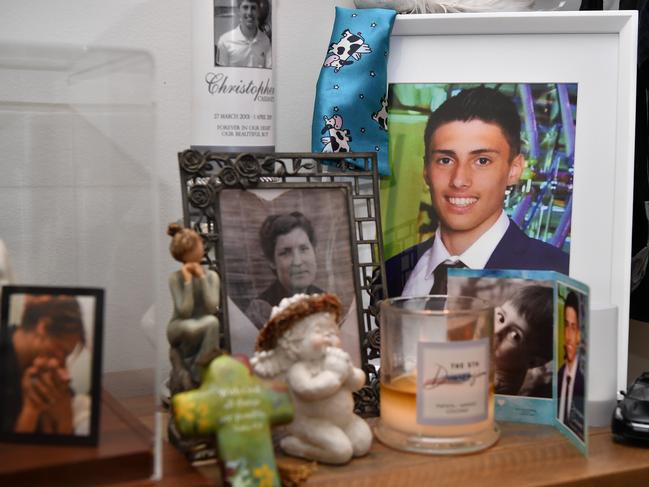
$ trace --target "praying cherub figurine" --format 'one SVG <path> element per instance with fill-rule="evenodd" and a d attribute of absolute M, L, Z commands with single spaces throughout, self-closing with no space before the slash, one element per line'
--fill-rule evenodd
<path fill-rule="evenodd" d="M 338 336 L 341 305 L 337 297 L 331 294 L 298 294 L 290 298 L 285 298 L 273 309 L 271 317 L 259 334 L 256 346 L 257 351 L 251 361 L 254 372 L 263 378 L 272 379 L 282 378 L 287 382 L 295 409 L 294 421 L 286 427 L 289 434 L 280 441 L 281 448 L 290 455 L 332 464 L 345 464 L 354 457 L 366 454 L 371 447 L 372 433 L 367 423 L 353 412 L 354 406 L 352 393 L 360 389 L 365 382 L 365 373 L 353 365 L 348 354 L 340 348 L 340 340 Z"/>

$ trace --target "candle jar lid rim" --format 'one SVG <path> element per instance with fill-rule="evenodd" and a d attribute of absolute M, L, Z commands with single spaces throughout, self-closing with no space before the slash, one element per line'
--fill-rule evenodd
<path fill-rule="evenodd" d="M 390 310 L 390 312 L 394 312 L 406 314 L 427 315 L 447 315 L 451 314 L 456 315 L 469 314 L 473 314 L 485 311 L 494 307 L 491 303 L 483 299 L 471 296 L 428 295 L 417 296 L 399 297 L 385 299 L 379 302 L 380 310 Z M 442 302 L 451 302 L 469 304 L 469 306 L 453 309 L 449 309 L 445 307 L 441 309 L 409 308 L 399 306 L 400 303 L 420 301 L 424 303 L 431 300 Z"/>

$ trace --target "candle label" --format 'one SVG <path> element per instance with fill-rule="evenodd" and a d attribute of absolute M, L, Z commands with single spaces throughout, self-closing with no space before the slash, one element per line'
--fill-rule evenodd
<path fill-rule="evenodd" d="M 489 371 L 489 338 L 484 338 L 480 340 L 452 342 L 422 342 L 418 343 L 417 382 L 417 422 L 421 424 L 436 425 L 463 424 L 486 420 L 488 415 Z"/>

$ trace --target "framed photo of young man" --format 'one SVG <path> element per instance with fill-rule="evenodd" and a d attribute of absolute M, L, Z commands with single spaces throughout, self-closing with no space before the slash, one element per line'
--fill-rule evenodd
<path fill-rule="evenodd" d="M 556 369 L 556 420 L 581 441 L 586 441 L 585 428 L 587 422 L 586 418 L 588 362 L 588 329 L 585 325 L 588 320 L 588 296 L 579 289 L 574 288 L 561 281 L 558 286 L 558 307 L 557 311 L 558 325 L 555 354 L 557 358 Z"/>
<path fill-rule="evenodd" d="M 387 259 L 388 289 L 391 296 L 445 293 L 442 276 L 435 280 L 437 268 L 450 261 L 473 269 L 507 269 L 552 270 L 568 274 L 574 157 L 575 114 L 577 103 L 577 85 L 565 83 L 393 83 L 389 85 L 390 155 L 395 164 L 391 181 L 386 181 L 382 193 L 387 209 L 383 216 Z"/>
<path fill-rule="evenodd" d="M 450 265 L 480 269 L 554 270 L 589 284 L 592 302 L 618 306 L 618 387 L 626 386 L 631 252 L 631 219 L 632 197 L 637 17 L 635 12 L 616 12 L 604 15 L 543 12 L 530 14 L 498 14 L 398 16 L 394 25 L 388 66 L 389 100 L 389 150 L 393 176 L 382 183 L 381 198 L 388 294 L 392 295 L 444 292 L 441 276 Z"/>
<path fill-rule="evenodd" d="M 101 379 L 103 290 L 91 288 L 64 288 L 37 286 L 12 286 L 2 288 L 2 305 L 0 371 L 0 438 L 9 440 L 43 443 L 98 444 Z"/>

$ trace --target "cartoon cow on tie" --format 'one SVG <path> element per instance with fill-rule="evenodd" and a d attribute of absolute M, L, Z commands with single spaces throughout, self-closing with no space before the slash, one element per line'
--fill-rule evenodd
<path fill-rule="evenodd" d="M 323 134 L 328 134 L 321 137 L 321 142 L 325 145 L 321 152 L 349 152 L 351 151 L 349 143 L 352 139 L 349 130 L 342 128 L 343 124 L 343 118 L 339 115 L 334 115 L 329 118 L 325 115 L 323 117 L 325 124 L 321 132 Z"/>
<path fill-rule="evenodd" d="M 387 131 L 388 112 L 387 111 L 387 101 L 384 95 L 381 99 L 381 107 L 379 111 L 372 113 L 372 119 L 378 123 L 380 129 Z"/>
<path fill-rule="evenodd" d="M 324 62 L 324 66 L 334 68 L 334 72 L 338 72 L 342 67 L 353 64 L 354 60 L 360 60 L 362 54 L 366 54 L 372 52 L 370 47 L 360 35 L 352 34 L 350 30 L 346 29 L 342 34 L 341 39 L 336 43 L 332 43 L 328 51 L 329 54 Z"/>

